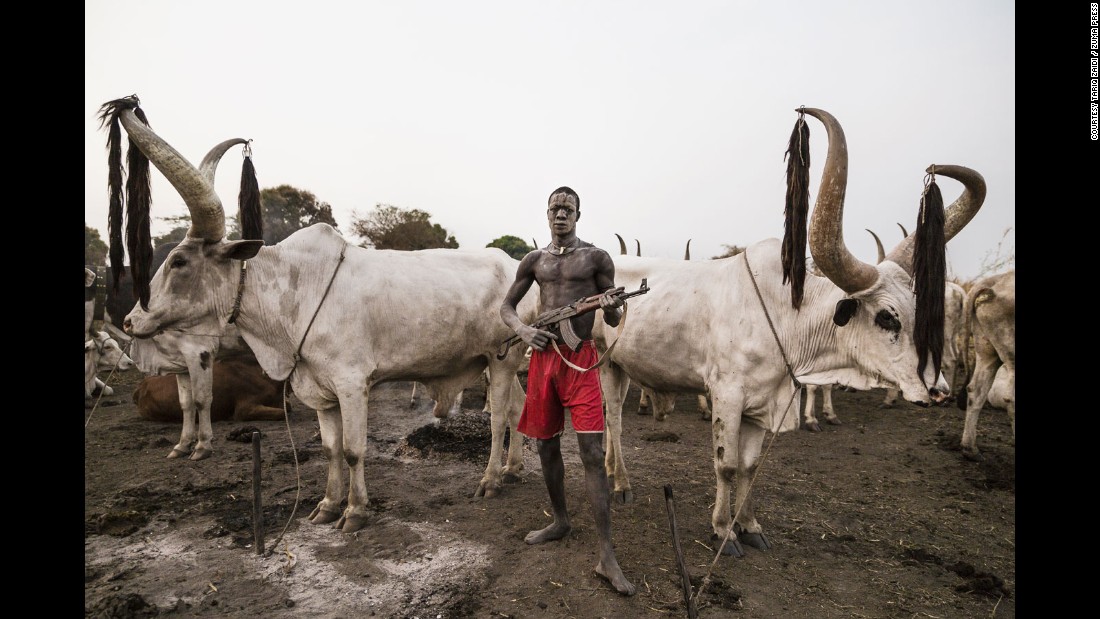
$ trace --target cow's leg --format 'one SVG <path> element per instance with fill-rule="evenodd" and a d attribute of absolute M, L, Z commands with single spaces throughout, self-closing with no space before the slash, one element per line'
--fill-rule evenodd
<path fill-rule="evenodd" d="M 889 408 L 893 407 L 896 402 L 899 395 L 899 390 L 895 388 L 888 388 L 885 395 L 884 399 L 880 405 L 880 408 Z"/>
<path fill-rule="evenodd" d="M 752 485 L 758 465 L 766 432 L 764 428 L 752 422 L 744 421 L 741 425 L 738 447 L 736 493 L 735 505 L 737 511 L 735 529 L 738 539 L 741 543 L 762 550 L 770 549 L 770 545 L 764 536 L 760 525 L 756 519 L 751 494 Z"/>
<path fill-rule="evenodd" d="M 823 403 L 822 410 L 826 421 L 832 425 L 841 425 L 841 422 L 835 413 L 832 399 L 833 385 L 826 385 L 822 387 Z"/>
<path fill-rule="evenodd" d="M 189 456 L 197 439 L 196 432 L 196 412 L 192 392 L 191 382 L 184 374 L 176 374 L 177 392 L 182 414 L 182 427 L 179 441 L 172 449 L 166 458 L 173 459 Z"/>
<path fill-rule="evenodd" d="M 961 444 L 963 455 L 968 460 L 977 461 L 981 460 L 980 451 L 976 445 L 977 428 L 980 411 L 985 404 L 997 370 L 1001 364 L 1000 360 L 995 354 L 983 355 L 980 349 L 976 353 L 976 367 L 967 388 L 967 405 Z"/>
<path fill-rule="evenodd" d="M 640 386 L 640 392 L 639 405 L 637 411 L 637 415 L 651 415 L 652 413 L 650 406 L 651 401 L 650 392 L 647 388 Z"/>
<path fill-rule="evenodd" d="M 308 517 L 312 524 L 326 524 L 336 521 L 341 516 L 340 505 L 344 498 L 345 492 L 343 481 L 342 423 L 339 407 L 324 410 L 317 410 L 317 414 L 322 442 L 322 452 L 326 460 L 327 476 L 325 496 Z"/>
<path fill-rule="evenodd" d="M 335 526 L 346 533 L 351 533 L 361 529 L 366 525 L 368 514 L 368 495 L 365 480 L 365 463 L 368 423 L 368 414 L 369 386 L 361 393 L 341 394 L 339 398 L 340 416 L 343 433 L 341 442 L 344 460 L 349 466 L 349 483 L 348 504 Z"/>
<path fill-rule="evenodd" d="M 656 392 L 650 391 L 650 398 L 653 403 L 654 413 L 654 417 L 656 421 L 661 422 L 665 421 L 675 408 L 676 396 L 677 394 L 673 392 Z"/>
<path fill-rule="evenodd" d="M 490 408 L 491 441 L 490 454 L 485 471 L 474 494 L 475 497 L 492 498 L 501 492 L 504 482 L 513 483 L 520 481 L 523 468 L 523 436 L 516 430 L 523 405 L 523 390 L 516 374 L 518 367 L 522 360 L 522 353 L 512 352 L 503 361 L 491 360 L 488 366 L 489 382 L 486 398 Z M 509 445 L 506 465 L 501 468 L 505 432 L 509 432 Z"/>
<path fill-rule="evenodd" d="M 614 498 L 623 504 L 633 502 L 633 495 L 621 448 L 621 415 L 623 404 L 630 385 L 629 379 L 621 367 L 613 363 L 607 363 L 599 369 L 605 409 L 605 443 L 604 466 Z"/>
<path fill-rule="evenodd" d="M 815 416 L 815 394 L 819 386 L 806 384 L 805 389 L 806 401 L 804 406 L 803 421 L 803 428 L 809 431 L 816 432 L 822 431 Z"/>
<path fill-rule="evenodd" d="M 417 391 L 418 387 L 418 383 L 414 381 L 412 385 L 409 407 L 413 408 L 416 406 L 418 399 Z"/>
<path fill-rule="evenodd" d="M 741 418 L 744 405 L 744 397 L 731 389 L 729 394 L 716 392 L 712 392 L 712 408 L 714 415 L 712 421 L 712 449 L 713 465 L 716 478 L 716 494 L 712 517 L 712 539 L 716 545 L 721 545 L 721 554 L 737 557 L 744 557 L 744 552 L 731 529 L 731 505 L 730 500 L 734 477 L 737 471 L 738 463 L 737 454 L 741 424 Z"/>
<path fill-rule="evenodd" d="M 190 382 L 192 395 L 197 419 L 197 440 L 190 460 L 200 460 L 208 458 L 213 454 L 213 435 L 211 411 L 213 392 L 213 365 L 209 360 L 214 356 L 211 354 L 206 356 L 199 355 L 192 363 L 190 355 L 188 363 L 189 376 L 180 375 L 176 377 L 179 383 Z"/>
<path fill-rule="evenodd" d="M 524 402 L 524 391 L 519 379 L 513 371 L 511 385 L 504 407 L 504 414 L 509 434 L 509 445 L 505 463 L 502 473 L 502 479 L 504 483 L 516 483 L 521 481 L 521 475 L 525 467 L 523 460 L 523 447 L 524 437 L 517 429 Z M 491 416 L 496 408 L 491 408 L 489 412 Z"/>
<path fill-rule="evenodd" d="M 711 420 L 712 416 L 712 412 L 706 394 L 699 394 L 697 397 L 697 404 L 701 414 L 701 419 L 706 420 Z"/>
<path fill-rule="evenodd" d="M 92 394 L 99 394 L 103 396 L 110 396 L 114 394 L 113 388 L 106 384 L 100 379 L 97 376 L 95 379 L 95 389 Z"/>

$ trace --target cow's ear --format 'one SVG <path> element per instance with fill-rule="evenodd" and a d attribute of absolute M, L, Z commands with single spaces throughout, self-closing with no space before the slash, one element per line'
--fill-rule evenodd
<path fill-rule="evenodd" d="M 224 258 L 239 260 L 247 260 L 255 256 L 264 243 L 263 240 L 239 240 L 235 241 L 228 241 L 222 246 L 221 253 Z"/>
<path fill-rule="evenodd" d="M 843 327 L 848 323 L 858 308 L 860 301 L 853 298 L 846 298 L 837 302 L 833 318 L 835 325 Z"/>

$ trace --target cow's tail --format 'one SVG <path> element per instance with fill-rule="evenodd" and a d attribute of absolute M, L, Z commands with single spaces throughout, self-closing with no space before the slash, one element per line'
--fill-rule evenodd
<path fill-rule="evenodd" d="M 799 310 L 803 297 L 803 292 L 806 270 L 807 216 L 809 208 L 809 169 L 810 161 L 808 124 L 801 109 L 784 156 L 787 161 L 787 187 L 785 203 L 785 231 L 782 243 L 782 255 L 783 283 L 791 282 L 791 293 L 792 307 Z"/>
<path fill-rule="evenodd" d="M 966 410 L 968 403 L 967 387 L 971 380 L 973 369 L 970 360 L 970 352 L 972 347 L 971 338 L 975 296 L 978 288 L 977 281 L 964 296 L 962 313 L 960 317 L 961 324 L 959 328 L 959 335 L 958 340 L 960 348 L 957 357 L 955 373 L 951 382 L 952 388 L 956 390 L 956 402 L 959 409 Z"/>
<path fill-rule="evenodd" d="M 921 197 L 917 225 L 914 235 L 913 278 L 917 304 L 915 313 L 914 340 L 918 355 L 918 373 L 922 376 L 930 359 L 937 377 L 940 372 L 944 342 L 944 297 L 946 273 L 945 240 L 944 236 L 945 214 L 941 193 L 935 181 L 934 165 L 927 177 L 925 189 Z"/>

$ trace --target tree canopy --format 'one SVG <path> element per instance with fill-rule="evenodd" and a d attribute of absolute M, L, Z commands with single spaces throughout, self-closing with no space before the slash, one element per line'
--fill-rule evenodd
<path fill-rule="evenodd" d="M 108 245 L 101 239 L 99 231 L 85 224 L 85 265 L 96 266 L 106 266 L 106 259 L 108 252 Z"/>
<path fill-rule="evenodd" d="M 332 206 L 325 202 L 319 202 L 313 193 L 284 184 L 276 187 L 261 190 L 261 197 L 265 245 L 272 245 L 281 241 L 296 231 L 317 223 L 326 223 L 339 230 L 332 212 Z M 231 230 L 239 236 L 239 224 L 235 216 L 229 224 Z"/>
<path fill-rule="evenodd" d="M 527 244 L 523 240 L 518 237 L 510 235 L 504 235 L 494 240 L 485 246 L 499 248 L 506 252 L 509 256 L 518 260 L 523 258 L 526 254 L 535 249 L 535 248 Z"/>
<path fill-rule="evenodd" d="M 459 244 L 453 235 L 448 235 L 446 230 L 439 225 L 431 223 L 429 213 L 416 209 L 406 210 L 392 205 L 378 203 L 373 211 L 365 217 L 360 217 L 354 212 L 352 218 L 352 234 L 365 239 L 359 246 L 367 248 L 405 250 L 417 250 L 435 248 L 458 248 Z"/>

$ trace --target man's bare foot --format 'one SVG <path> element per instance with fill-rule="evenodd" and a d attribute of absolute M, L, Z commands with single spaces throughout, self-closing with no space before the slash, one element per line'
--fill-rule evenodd
<path fill-rule="evenodd" d="M 567 524 L 561 525 L 554 523 L 541 530 L 529 532 L 525 538 L 526 544 L 537 544 L 560 539 L 566 536 L 571 530 L 571 525 Z"/>
<path fill-rule="evenodd" d="M 607 579 L 614 588 L 621 594 L 632 597 L 635 593 L 635 586 L 626 579 L 617 563 L 612 561 L 610 567 L 605 567 L 603 562 L 598 563 L 594 569 L 597 574 Z"/>

